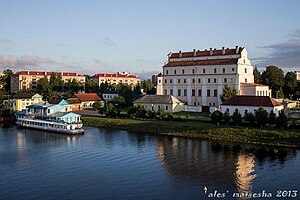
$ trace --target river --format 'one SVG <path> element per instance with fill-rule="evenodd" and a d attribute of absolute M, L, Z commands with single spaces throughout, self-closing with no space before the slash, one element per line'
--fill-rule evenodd
<path fill-rule="evenodd" d="M 156 136 L 140 133 L 131 133 L 126 131 L 101 129 L 85 127 L 85 135 L 71 136 L 26 129 L 22 129 L 12 126 L 0 129 L 0 199 L 26 200 L 39 199 L 43 200 L 88 199 L 247 199 L 241 195 L 260 195 L 267 199 L 273 199 L 278 194 L 288 198 L 282 199 L 299 199 L 300 185 L 300 151 L 293 149 L 271 148 L 256 146 L 225 144 L 201 140 L 162 136 Z M 207 188 L 206 193 L 203 188 Z M 273 195 L 268 198 L 267 195 Z"/>

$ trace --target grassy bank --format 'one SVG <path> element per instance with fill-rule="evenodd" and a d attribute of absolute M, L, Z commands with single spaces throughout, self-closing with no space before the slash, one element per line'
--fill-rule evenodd
<path fill-rule="evenodd" d="M 212 123 L 190 120 L 192 121 L 177 122 L 173 121 L 151 120 L 124 119 L 104 118 L 91 118 L 85 117 L 83 120 L 84 125 L 93 127 L 118 129 L 131 131 L 148 133 L 155 134 L 176 136 L 183 137 L 207 139 L 211 140 L 222 141 L 236 142 L 240 143 L 255 144 L 288 147 L 300 147 L 300 135 L 297 131 L 285 130 L 275 130 L 259 129 L 240 127 L 218 126 Z"/>

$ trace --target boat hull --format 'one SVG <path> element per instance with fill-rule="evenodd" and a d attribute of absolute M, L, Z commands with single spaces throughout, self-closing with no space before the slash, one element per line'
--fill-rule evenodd
<path fill-rule="evenodd" d="M 21 120 L 23 121 L 18 120 L 16 123 L 19 127 L 26 128 L 41 130 L 46 131 L 59 133 L 64 134 L 76 135 L 79 134 L 84 134 L 84 130 L 83 128 L 77 129 L 66 129 L 51 127 L 48 126 L 48 127 L 36 125 L 30 124 L 26 124 L 23 122 L 27 120 Z"/>

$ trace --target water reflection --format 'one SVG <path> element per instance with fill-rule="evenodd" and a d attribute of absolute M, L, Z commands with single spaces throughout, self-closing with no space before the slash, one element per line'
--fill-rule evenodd
<path fill-rule="evenodd" d="M 274 165 L 280 164 L 284 164 L 285 161 L 296 157 L 296 149 L 270 148 L 266 148 L 258 146 L 238 145 L 229 145 L 204 141 L 170 137 L 160 137 L 157 141 L 157 154 L 159 159 L 169 174 L 185 179 L 188 177 L 202 182 L 206 185 L 216 185 L 220 184 L 225 185 L 226 188 L 241 193 L 252 192 L 252 187 L 256 177 L 256 170 L 257 166 L 262 165 L 266 162 L 269 162 Z M 233 186 L 235 188 L 229 188 Z"/>

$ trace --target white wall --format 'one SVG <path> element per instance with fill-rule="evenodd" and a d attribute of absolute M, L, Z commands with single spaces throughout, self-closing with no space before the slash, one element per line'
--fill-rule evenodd
<path fill-rule="evenodd" d="M 245 110 L 247 109 L 249 114 L 250 112 L 254 114 L 259 108 L 259 106 L 239 106 L 225 105 L 221 105 L 221 112 L 224 113 L 228 109 L 231 116 L 235 111 L 237 108 L 239 112 L 242 116 L 245 114 Z M 282 106 L 272 107 L 263 107 L 268 113 L 272 110 L 278 115 L 280 110 L 284 109 L 283 104 Z"/>

